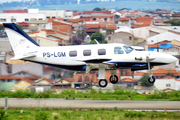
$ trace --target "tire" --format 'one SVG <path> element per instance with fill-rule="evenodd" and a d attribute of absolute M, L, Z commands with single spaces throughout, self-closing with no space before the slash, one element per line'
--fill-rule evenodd
<path fill-rule="evenodd" d="M 149 83 L 154 83 L 155 81 L 155 79 L 153 75 L 151 79 L 151 77 L 148 79 Z"/>
<path fill-rule="evenodd" d="M 118 81 L 118 77 L 115 75 L 111 75 L 110 79 L 109 79 L 112 84 L 116 84 Z"/>
<path fill-rule="evenodd" d="M 99 86 L 102 87 L 106 87 L 107 85 L 107 80 L 103 79 L 99 80 Z"/>

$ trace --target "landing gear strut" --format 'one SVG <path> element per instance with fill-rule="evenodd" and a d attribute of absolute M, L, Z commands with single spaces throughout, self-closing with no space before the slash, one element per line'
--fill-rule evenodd
<path fill-rule="evenodd" d="M 149 83 L 154 83 L 155 81 L 154 75 L 153 77 L 152 75 L 150 66 L 150 62 L 148 62 L 148 68 L 150 77 L 148 79 Z"/>

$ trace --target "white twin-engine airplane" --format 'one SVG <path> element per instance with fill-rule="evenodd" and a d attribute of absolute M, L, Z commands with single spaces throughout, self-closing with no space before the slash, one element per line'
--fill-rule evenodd
<path fill-rule="evenodd" d="M 83 45 L 64 46 L 52 47 L 41 47 L 35 42 L 24 32 L 14 23 L 3 23 L 4 27 L 8 37 L 11 45 L 15 54 L 15 57 L 11 59 L 20 59 L 37 63 L 58 67 L 70 70 L 79 71 L 86 71 L 87 73 L 93 70 L 98 70 L 99 72 L 98 78 L 100 87 L 107 87 L 107 81 L 105 78 L 105 70 L 111 70 L 111 77 L 109 78 L 110 82 L 114 84 L 118 82 L 118 78 L 116 75 L 116 69 L 130 69 L 134 71 L 137 70 L 148 69 L 150 75 L 149 82 L 154 84 L 155 80 L 151 73 L 151 67 L 156 66 L 163 65 L 175 62 L 177 59 L 170 55 L 162 53 L 145 51 L 137 51 L 131 47 L 124 44 L 115 43 L 113 44 L 105 44 Z"/>

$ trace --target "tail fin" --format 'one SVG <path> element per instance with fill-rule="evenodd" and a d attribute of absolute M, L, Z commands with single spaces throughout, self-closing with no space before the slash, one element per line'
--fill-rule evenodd
<path fill-rule="evenodd" d="M 34 49 L 37 48 L 39 45 L 31 38 L 22 30 L 14 23 L 3 23 L 3 25 L 5 29 L 7 35 L 9 39 L 11 45 L 15 54 L 15 56 L 21 56 L 26 53 L 26 55 L 28 51 L 29 52 L 36 50 Z"/>

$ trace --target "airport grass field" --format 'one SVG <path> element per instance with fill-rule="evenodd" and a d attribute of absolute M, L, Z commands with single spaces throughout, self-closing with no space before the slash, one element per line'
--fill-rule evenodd
<path fill-rule="evenodd" d="M 144 111 L 122 110 L 118 110 L 115 106 L 115 108 L 111 110 L 107 109 L 84 109 L 86 110 L 80 109 L 51 109 L 47 108 L 23 109 L 8 109 L 7 114 L 1 114 L 5 112 L 3 111 L 5 110 L 1 109 L 0 116 L 0 120 L 133 120 L 152 120 L 150 119 L 157 120 L 175 120 L 180 118 L 180 111 L 166 112 L 166 113 L 163 111 Z"/>
<path fill-rule="evenodd" d="M 60 98 L 70 100 L 74 100 L 72 99 L 79 100 L 148 100 L 170 101 L 180 101 L 180 91 L 176 91 L 174 90 L 170 92 L 156 91 L 155 89 L 154 93 L 148 94 L 140 94 L 136 92 L 138 91 L 132 90 L 126 90 L 120 89 L 108 90 L 105 92 L 100 91 L 102 90 L 97 91 L 93 89 L 91 90 L 86 90 L 85 92 L 81 91 L 77 91 L 73 89 L 66 89 L 68 90 L 64 90 L 59 93 L 58 93 L 55 91 L 40 92 L 38 93 L 26 90 L 18 90 L 14 92 L 8 91 L 0 91 L 0 98 L 8 97 L 9 98 Z"/>

